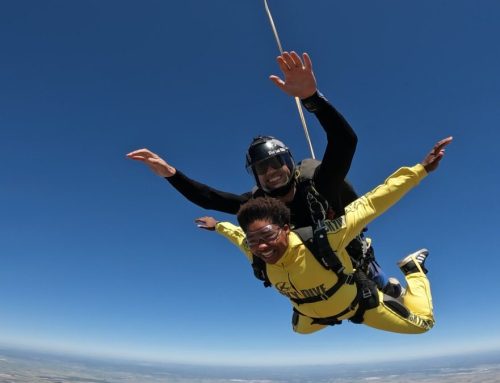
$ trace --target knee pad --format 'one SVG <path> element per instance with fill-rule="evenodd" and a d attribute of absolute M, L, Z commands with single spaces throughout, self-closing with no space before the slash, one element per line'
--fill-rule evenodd
<path fill-rule="evenodd" d="M 396 313 L 402 317 L 406 319 L 408 319 L 410 315 L 410 312 L 405 306 L 395 299 L 391 297 L 384 295 L 384 299 L 383 301 L 386 306 Z"/>

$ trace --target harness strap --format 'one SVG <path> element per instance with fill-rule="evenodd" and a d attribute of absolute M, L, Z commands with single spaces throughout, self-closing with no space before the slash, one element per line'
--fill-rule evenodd
<path fill-rule="evenodd" d="M 379 304 L 379 300 L 378 291 L 375 282 L 369 279 L 363 271 L 357 270 L 355 273 L 357 288 L 357 297 L 359 301 L 359 305 L 357 310 L 353 316 L 349 319 L 352 323 L 361 324 L 364 319 L 364 313 L 368 310 L 377 307 Z"/>
<path fill-rule="evenodd" d="M 264 261 L 260 258 L 256 256 L 253 256 L 252 267 L 254 274 L 255 277 L 260 280 L 263 281 L 264 287 L 269 287 L 272 285 L 268 278 L 266 269 L 266 265 Z"/>
<path fill-rule="evenodd" d="M 354 284 L 354 275 L 345 273 L 345 268 L 331 247 L 328 241 L 326 227 L 321 219 L 311 236 L 312 229 L 310 227 L 293 230 L 301 239 L 304 244 L 322 266 L 334 272 L 338 279 L 336 283 L 329 289 L 320 295 L 311 297 L 301 298 L 290 298 L 294 303 L 299 304 L 313 303 L 329 299 L 332 296 L 345 284 Z M 323 205 L 318 203 L 319 207 Z"/>
<path fill-rule="evenodd" d="M 354 266 L 366 272 L 369 264 L 375 260 L 374 252 L 373 247 L 371 247 L 363 233 L 368 229 L 364 228 L 362 232 L 357 236 L 346 246 L 346 250 L 349 255 Z"/>
<path fill-rule="evenodd" d="M 324 220 L 327 219 L 328 212 L 331 211 L 328 200 L 321 195 L 316 189 L 313 181 L 311 179 L 305 181 L 306 187 L 306 197 L 308 204 L 310 215 L 314 223 L 315 233 L 314 240 L 319 242 L 319 247 L 321 258 L 320 260 L 326 268 L 330 268 L 338 274 L 341 270 L 341 265 L 335 262 L 337 258 L 333 259 L 327 255 L 331 252 L 328 247 L 328 242 L 325 246 L 323 241 L 319 241 L 316 232 L 324 227 Z M 362 232 L 349 243 L 346 249 L 355 267 L 366 271 L 370 262 L 374 260 L 374 252 L 372 247 L 368 245 L 367 240 L 362 233 L 368 229 L 364 228 Z M 323 234 L 326 236 L 326 229 Z"/>
<path fill-rule="evenodd" d="M 309 317 L 314 321 L 311 323 L 315 324 L 332 325 L 341 324 L 339 318 L 354 310 L 357 304 L 357 309 L 352 317 L 348 318 L 349 321 L 356 324 L 361 324 L 364 319 L 364 313 L 368 310 L 378 306 L 379 302 L 378 292 L 375 283 L 368 278 L 365 273 L 357 269 L 353 275 L 353 284 L 355 281 L 357 288 L 357 292 L 356 296 L 350 305 L 340 313 L 329 317 L 319 318 Z M 300 302 L 303 303 L 313 303 L 322 299 L 319 297 L 313 297 L 318 300 L 307 302 Z M 307 317 L 295 308 L 293 310 L 302 315 Z"/>
<path fill-rule="evenodd" d="M 299 305 L 304 304 L 310 303 L 314 303 L 327 300 L 337 292 L 342 286 L 346 284 L 350 285 L 354 283 L 354 274 L 340 274 L 339 278 L 335 284 L 329 289 L 320 295 L 311 297 L 302 298 L 296 299 L 298 298 L 288 298 L 293 302 Z"/>
<path fill-rule="evenodd" d="M 326 269 L 331 269 L 340 279 L 340 275 L 344 274 L 344 267 L 336 254 L 330 246 L 327 235 L 327 230 L 323 220 L 321 221 L 315 229 L 314 232 L 313 240 L 316 245 L 316 253 L 312 255 L 314 255 Z"/>
<path fill-rule="evenodd" d="M 312 180 L 308 180 L 307 192 L 306 196 L 311 217 L 314 223 L 320 222 L 326 219 L 326 209 L 328 209 L 328 204 L 327 200 L 320 195 L 314 187 Z"/>
<path fill-rule="evenodd" d="M 356 296 L 349 306 L 345 309 L 339 313 L 333 316 L 320 318 L 310 317 L 308 318 L 312 319 L 312 324 L 329 325 L 337 325 L 342 323 L 343 322 L 337 318 L 339 318 L 345 315 L 349 312 L 355 309 L 358 304 L 358 296 Z M 303 316 L 308 317 L 295 308 L 293 310 L 297 313 Z"/>

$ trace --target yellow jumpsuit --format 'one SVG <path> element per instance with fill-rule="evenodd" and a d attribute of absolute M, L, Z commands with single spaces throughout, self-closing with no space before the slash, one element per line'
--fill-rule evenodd
<path fill-rule="evenodd" d="M 348 273 L 353 272 L 353 266 L 345 249 L 349 243 L 363 228 L 393 205 L 405 194 L 420 182 L 427 174 L 423 166 L 419 164 L 410 168 L 404 167 L 397 170 L 385 182 L 347 206 L 344 215 L 330 221 L 326 221 L 329 244 L 336 253 Z M 298 299 L 317 296 L 329 289 L 336 283 L 337 277 L 333 272 L 324 268 L 309 251 L 296 234 L 292 232 L 289 235 L 289 244 L 285 253 L 276 264 L 267 264 L 268 277 L 273 286 L 284 296 Z M 379 329 L 400 333 L 422 333 L 429 330 L 434 324 L 432 301 L 429 281 L 424 273 L 418 272 L 406 276 L 407 290 L 402 302 L 411 314 L 407 316 L 401 315 L 384 303 L 384 295 L 379 291 L 379 306 L 365 311 L 363 324 Z M 325 318 L 335 316 L 347 309 L 355 299 L 357 292 L 356 284 L 345 284 L 327 300 L 311 303 L 298 304 L 290 302 L 301 313 L 292 329 L 299 333 L 312 333 L 327 326 L 314 323 L 312 318 Z M 221 222 L 216 225 L 216 231 L 227 238 L 241 249 L 251 262 L 253 257 L 245 241 L 245 235 L 241 228 L 227 222 Z M 338 319 L 349 319 L 355 314 L 356 306 Z"/>

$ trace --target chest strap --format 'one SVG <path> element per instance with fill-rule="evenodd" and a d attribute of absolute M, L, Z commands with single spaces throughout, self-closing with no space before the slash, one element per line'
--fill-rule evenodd
<path fill-rule="evenodd" d="M 332 325 L 341 324 L 341 320 L 337 319 L 354 310 L 357 307 L 355 314 L 347 319 L 353 323 L 359 324 L 363 322 L 365 311 L 377 307 L 379 303 L 378 291 L 374 282 L 367 277 L 365 273 L 359 270 L 356 270 L 353 279 L 357 287 L 357 292 L 356 296 L 350 305 L 345 309 L 339 313 L 333 316 L 320 318 L 309 317 L 313 320 L 312 324 Z M 294 311 L 300 314 L 307 317 L 298 310 L 294 307 Z M 301 302 L 304 303 L 315 303 L 313 302 Z M 319 300 L 314 301 L 318 302 Z"/>
<path fill-rule="evenodd" d="M 299 305 L 303 304 L 314 303 L 328 300 L 332 296 L 344 285 L 350 285 L 354 284 L 354 274 L 346 274 L 342 273 L 338 278 L 337 282 L 329 289 L 320 295 L 298 299 L 294 298 L 288 298 L 293 302 Z"/>
<path fill-rule="evenodd" d="M 329 325 L 337 325 L 342 323 L 342 321 L 338 319 L 351 311 L 355 310 L 357 305 L 358 305 L 358 299 L 357 295 L 347 309 L 345 309 L 339 313 L 333 316 L 327 317 L 318 318 L 310 317 L 301 313 L 300 311 L 295 308 L 293 310 L 297 313 L 303 316 L 308 317 L 312 320 L 312 324 Z"/>
<path fill-rule="evenodd" d="M 333 271 L 339 280 L 329 289 L 322 294 L 317 296 L 299 299 L 295 298 L 290 298 L 294 303 L 299 304 L 313 303 L 328 299 L 332 296 L 345 284 L 351 285 L 355 282 L 354 275 L 345 273 L 345 268 L 336 254 L 331 247 L 328 241 L 326 226 L 324 225 L 324 221 L 320 221 L 312 234 L 311 227 L 295 229 L 295 232 L 320 264 L 326 269 Z"/>

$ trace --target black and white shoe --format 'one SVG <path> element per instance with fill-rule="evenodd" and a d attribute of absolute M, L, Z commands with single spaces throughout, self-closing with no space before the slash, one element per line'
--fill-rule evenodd
<path fill-rule="evenodd" d="M 422 271 L 425 275 L 428 271 L 425 267 L 425 263 L 427 256 L 428 258 L 429 253 L 427 249 L 421 249 L 407 256 L 403 259 L 398 262 L 397 264 L 405 276 L 406 275 Z"/>

